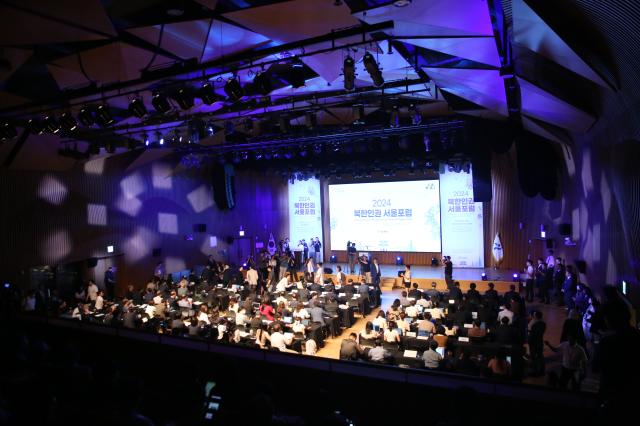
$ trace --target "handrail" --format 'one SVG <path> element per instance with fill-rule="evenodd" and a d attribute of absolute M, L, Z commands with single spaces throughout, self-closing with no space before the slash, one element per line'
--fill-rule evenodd
<path fill-rule="evenodd" d="M 589 409 L 595 408 L 597 402 L 597 395 L 585 392 L 572 392 L 534 385 L 499 381 L 488 378 L 480 378 L 452 373 L 427 371 L 376 364 L 270 351 L 237 345 L 218 343 L 201 340 L 147 332 L 143 330 L 114 327 L 106 325 L 85 323 L 77 320 L 44 316 L 18 314 L 15 319 L 27 322 L 56 327 L 85 331 L 127 339 L 131 339 L 211 353 L 245 359 L 325 371 L 329 373 L 382 379 L 403 383 L 449 389 L 453 390 L 462 387 L 468 387 L 479 393 L 499 397 L 505 397 Z"/>

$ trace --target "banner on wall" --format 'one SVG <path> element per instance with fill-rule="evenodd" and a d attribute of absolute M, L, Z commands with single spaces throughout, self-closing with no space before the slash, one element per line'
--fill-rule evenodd
<path fill-rule="evenodd" d="M 497 266 L 499 266 L 503 259 L 504 253 L 504 252 L 500 237 L 498 233 L 496 233 L 493 244 L 492 252 L 496 267 Z"/>
<path fill-rule="evenodd" d="M 320 180 L 311 178 L 305 181 L 296 180 L 294 183 L 289 182 L 288 189 L 289 219 L 289 229 L 290 247 L 294 250 L 298 248 L 299 241 L 303 239 L 309 244 L 311 238 L 318 237 L 323 245 L 322 237 L 322 212 L 320 194 Z"/>
<path fill-rule="evenodd" d="M 444 165 L 440 171 L 440 187 L 442 239 L 442 254 L 450 256 L 455 267 L 484 267 L 483 202 L 474 202 L 472 170 L 468 173 L 457 173 L 448 171 Z"/>

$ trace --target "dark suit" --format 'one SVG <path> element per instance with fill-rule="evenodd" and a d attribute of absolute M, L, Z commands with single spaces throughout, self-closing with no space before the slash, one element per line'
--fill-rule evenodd
<path fill-rule="evenodd" d="M 532 368 L 534 374 L 544 374 L 545 368 L 543 350 L 544 352 L 544 334 L 546 330 L 546 325 L 544 321 L 536 321 L 531 327 L 528 338 L 528 342 L 531 356 Z"/>
<path fill-rule="evenodd" d="M 350 338 L 342 340 L 340 349 L 340 353 L 339 358 L 342 360 L 357 360 L 361 352 L 361 349 L 356 341 Z"/>
<path fill-rule="evenodd" d="M 381 292 L 380 288 L 381 270 L 379 264 L 371 263 L 371 283 L 373 288 L 372 297 L 372 301 L 374 306 L 380 306 L 381 302 Z"/>

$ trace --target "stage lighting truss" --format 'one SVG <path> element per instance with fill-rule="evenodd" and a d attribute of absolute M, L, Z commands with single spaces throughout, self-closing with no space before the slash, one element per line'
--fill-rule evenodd
<path fill-rule="evenodd" d="M 160 92 L 157 92 L 153 94 L 151 102 L 156 112 L 161 114 L 165 114 L 171 110 L 171 105 L 166 95 Z"/>
<path fill-rule="evenodd" d="M 240 84 L 238 76 L 233 76 L 228 78 L 225 84 L 223 89 L 226 94 L 231 101 L 235 102 L 242 98 L 244 92 Z"/>
<path fill-rule="evenodd" d="M 0 139 L 4 141 L 5 140 L 11 139 L 16 137 L 17 135 L 17 131 L 14 125 L 8 121 L 0 123 Z"/>
<path fill-rule="evenodd" d="M 82 106 L 78 113 L 78 119 L 81 124 L 86 127 L 89 127 L 95 124 L 95 119 L 91 110 L 89 106 Z"/>
<path fill-rule="evenodd" d="M 115 121 L 110 113 L 108 105 L 102 104 L 97 107 L 96 112 L 96 120 L 99 125 L 103 127 L 107 127 L 115 123 Z"/>
<path fill-rule="evenodd" d="M 363 63 L 367 72 L 368 72 L 372 80 L 375 87 L 380 87 L 384 85 L 384 79 L 382 75 L 381 71 L 377 62 L 373 55 L 368 51 L 363 58 Z"/>
<path fill-rule="evenodd" d="M 147 109 L 142 99 L 143 98 L 137 97 L 133 99 L 130 101 L 128 109 L 135 117 L 139 118 L 143 118 L 146 114 L 147 116 Z"/>
<path fill-rule="evenodd" d="M 78 127 L 76 119 L 72 116 L 70 112 L 65 112 L 61 115 L 60 120 L 61 128 L 67 132 L 71 132 L 75 131 Z"/>

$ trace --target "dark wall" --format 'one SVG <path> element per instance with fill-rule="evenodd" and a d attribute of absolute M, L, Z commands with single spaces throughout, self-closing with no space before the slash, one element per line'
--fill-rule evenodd
<path fill-rule="evenodd" d="M 174 173 L 175 164 L 162 159 L 138 166 L 142 162 L 132 153 L 106 159 L 102 158 L 79 164 L 70 172 L 52 173 L 6 171 L 1 176 L 0 194 L 5 206 L 0 214 L 0 228 L 2 255 L 0 259 L 0 278 L 20 281 L 20 272 L 31 266 L 64 264 L 89 258 L 107 256 L 106 247 L 113 244 L 118 257 L 99 263 L 98 268 L 87 271 L 101 281 L 104 266 L 111 263 L 119 267 L 119 284 L 142 285 L 152 272 L 157 261 L 164 260 L 168 271 L 177 271 L 196 264 L 202 264 L 209 253 L 223 259 L 225 250 L 233 250 L 226 241 L 227 236 L 237 236 L 241 225 L 247 235 L 265 240 L 272 231 L 276 237 L 287 229 L 287 187 L 282 178 L 247 172 L 236 174 L 236 208 L 231 211 L 220 211 L 214 203 L 209 172 Z M 197 233 L 193 228 L 193 224 L 206 224 L 206 233 Z M 162 248 L 161 257 L 152 258 L 153 248 Z M 217 246 L 211 247 L 211 236 L 217 237 Z M 193 235 L 193 240 L 184 239 L 186 235 Z"/>

